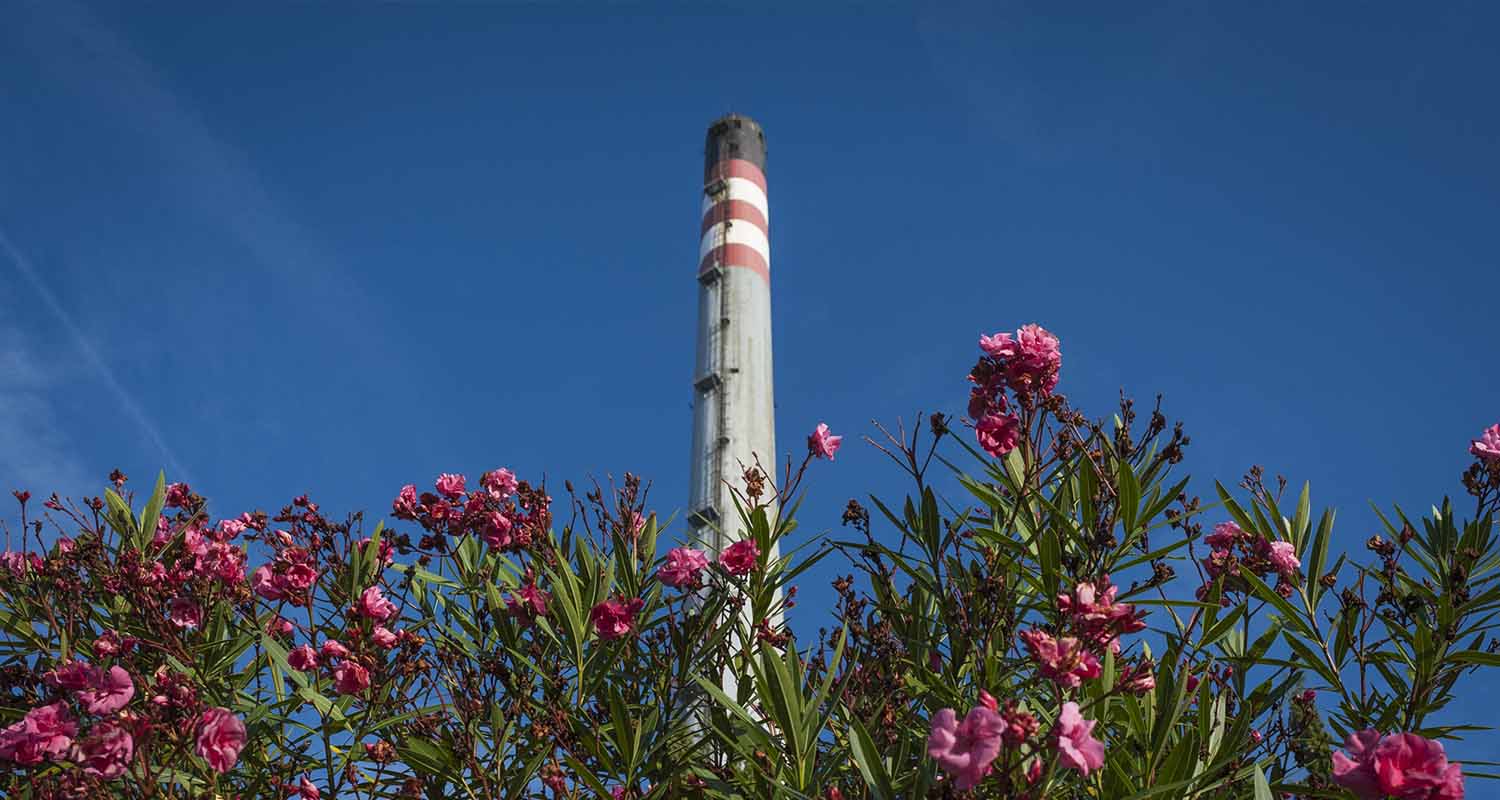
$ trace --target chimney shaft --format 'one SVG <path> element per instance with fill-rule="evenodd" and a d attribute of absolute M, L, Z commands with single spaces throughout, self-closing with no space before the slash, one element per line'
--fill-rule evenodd
<path fill-rule="evenodd" d="M 743 535 L 727 484 L 742 487 L 742 472 L 758 462 L 771 479 L 776 477 L 770 301 L 770 265 L 765 136 L 759 125 L 747 117 L 731 114 L 713 122 L 707 132 L 698 265 L 699 309 L 689 523 L 697 543 L 714 554 Z"/>

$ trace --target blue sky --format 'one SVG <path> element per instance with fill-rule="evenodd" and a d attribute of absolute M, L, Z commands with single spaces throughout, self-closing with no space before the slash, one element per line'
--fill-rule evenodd
<path fill-rule="evenodd" d="M 1375 530 L 1369 499 L 1419 510 L 1459 489 L 1467 441 L 1500 416 L 1495 360 L 1500 111 L 1492 101 L 1500 9 L 1480 4 L 1267 4 L 1248 11 L 1181 3 L 1052 10 L 1048 4 L 830 5 L 825 13 L 611 7 L 606 12 L 488 4 L 314 4 L 205 10 L 193 5 L 48 2 L 0 8 L 0 486 L 96 493 L 112 466 L 145 483 L 163 466 L 210 496 L 221 514 L 276 506 L 307 490 L 327 508 L 385 510 L 400 484 L 503 465 L 559 484 L 634 471 L 651 479 L 657 509 L 686 503 L 702 132 L 712 118 L 731 109 L 759 119 L 769 139 L 778 443 L 791 452 L 820 419 L 850 437 L 835 463 L 815 470 L 803 530 L 835 529 L 845 499 L 906 488 L 859 437 L 917 410 L 960 411 L 977 334 L 1037 321 L 1061 335 L 1065 359 L 1061 390 L 1095 416 L 1108 413 L 1121 386 L 1144 401 L 1159 391 L 1190 432 L 1189 471 L 1233 483 L 1251 463 L 1313 484 L 1314 504 L 1339 506 L 1341 543 L 1354 549 Z M 810 633 L 828 596 L 825 573 L 809 580 L 798 628 Z M 1500 736 L 1453 746 L 1458 757 L 1500 759 Z M 1488 708 L 1494 687 L 1470 684 L 1461 703 Z"/>

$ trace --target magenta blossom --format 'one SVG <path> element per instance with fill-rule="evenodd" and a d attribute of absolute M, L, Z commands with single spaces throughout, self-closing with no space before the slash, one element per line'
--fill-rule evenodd
<path fill-rule="evenodd" d="M 1064 767 L 1077 770 L 1086 777 L 1090 771 L 1101 768 L 1104 763 L 1104 744 L 1091 735 L 1097 721 L 1083 719 L 1077 703 L 1070 701 L 1063 704 L 1055 729 L 1057 752 L 1060 764 Z"/>
<path fill-rule="evenodd" d="M 506 498 L 514 494 L 518 487 L 518 482 L 513 472 L 508 469 L 501 468 L 484 473 L 480 482 L 492 498 L 498 501 Z"/>
<path fill-rule="evenodd" d="M 363 616 L 376 621 L 384 621 L 396 615 L 398 609 L 390 600 L 386 599 L 378 586 L 370 586 L 363 590 L 356 607 L 358 612 Z"/>
<path fill-rule="evenodd" d="M 134 743 L 132 735 L 125 729 L 108 722 L 100 722 L 90 730 L 88 737 L 79 744 L 71 759 L 83 765 L 85 774 L 105 780 L 113 780 L 123 776 L 134 754 Z"/>
<path fill-rule="evenodd" d="M 334 671 L 334 687 L 341 694 L 350 695 L 357 694 L 370 686 L 370 680 L 368 670 L 353 660 L 344 660 Z"/>
<path fill-rule="evenodd" d="M 195 752 L 207 762 L 216 772 L 226 773 L 232 770 L 247 739 L 246 729 L 242 721 L 226 708 L 212 707 L 203 711 L 196 728 Z"/>
<path fill-rule="evenodd" d="M 990 336 L 980 335 L 979 346 L 990 358 L 1002 359 L 1014 355 L 1016 344 L 1010 333 L 1000 332 Z"/>
<path fill-rule="evenodd" d="M 945 708 L 932 717 L 927 752 L 953 779 L 955 788 L 965 790 L 973 788 L 990 772 L 992 763 L 1001 751 L 1004 724 L 999 714 L 983 705 L 970 710 L 962 722 L 958 721 L 954 710 Z"/>
<path fill-rule="evenodd" d="M 111 714 L 125 707 L 134 695 L 135 689 L 132 679 L 126 670 L 119 666 L 113 666 L 99 674 L 98 679 L 94 686 L 86 690 L 78 692 L 78 698 L 85 706 L 90 713 L 101 716 Z"/>
<path fill-rule="evenodd" d="M 30 766 L 63 757 L 69 750 L 78 731 L 78 727 L 65 702 L 60 701 L 32 709 L 19 721 L 0 731 L 0 759 L 9 760 L 21 765 Z"/>
<path fill-rule="evenodd" d="M 1471 441 L 1470 453 L 1477 457 L 1490 461 L 1500 460 L 1500 424 L 1496 424 L 1484 430 L 1478 439 Z"/>
<path fill-rule="evenodd" d="M 316 670 L 319 664 L 318 653 L 309 644 L 303 644 L 291 650 L 288 654 L 287 659 L 290 666 L 298 671 L 309 672 Z"/>
<path fill-rule="evenodd" d="M 254 592 L 261 597 L 267 600 L 274 601 L 282 599 L 285 595 L 280 581 L 273 571 L 271 565 L 262 565 L 252 572 L 251 579 L 251 585 Z"/>
<path fill-rule="evenodd" d="M 300 800 L 320 800 L 320 791 L 316 785 L 310 781 L 309 777 L 303 776 L 296 788 Z"/>
<path fill-rule="evenodd" d="M 1273 541 L 1269 545 L 1268 559 L 1279 574 L 1285 577 L 1295 577 L 1301 561 L 1297 558 L 1293 543 L 1283 541 Z"/>
<path fill-rule="evenodd" d="M 328 639 L 322 643 L 320 650 L 322 657 L 326 659 L 341 659 L 349 657 L 350 651 L 338 641 L 333 639 Z"/>
<path fill-rule="evenodd" d="M 530 583 L 507 595 L 506 604 L 510 613 L 528 624 L 536 617 L 545 615 L 550 595 L 537 587 L 534 583 Z"/>
<path fill-rule="evenodd" d="M 720 553 L 719 562 L 729 574 L 739 576 L 747 575 L 755 570 L 760 552 L 755 542 L 749 538 L 734 543 Z"/>
<path fill-rule="evenodd" d="M 603 601 L 594 606 L 590 613 L 590 619 L 600 638 L 607 641 L 620 638 L 633 632 L 636 615 L 645 604 L 640 598 L 632 598 L 627 601 L 612 599 Z"/>
<path fill-rule="evenodd" d="M 464 475 L 460 474 L 442 473 L 435 483 L 435 487 L 438 492 L 451 500 L 459 497 L 464 494 L 466 479 Z"/>
<path fill-rule="evenodd" d="M 820 422 L 808 439 L 808 449 L 810 454 L 818 457 L 833 460 L 835 454 L 839 448 L 843 437 L 831 434 L 828 424 Z"/>
<path fill-rule="evenodd" d="M 398 642 L 397 634 L 380 625 L 376 625 L 371 634 L 372 641 L 378 646 L 384 649 L 390 649 L 395 647 Z"/>
<path fill-rule="evenodd" d="M 170 602 L 168 608 L 168 615 L 171 621 L 180 628 L 191 629 L 201 626 L 203 619 L 203 613 L 201 608 L 189 598 L 177 597 Z"/>
<path fill-rule="evenodd" d="M 418 507 L 415 485 L 408 484 L 402 487 L 392 504 L 392 514 L 399 519 L 415 519 Z"/>
<path fill-rule="evenodd" d="M 694 585 L 698 582 L 701 571 L 709 565 L 708 557 L 701 551 L 686 547 L 678 547 L 669 551 L 664 564 L 657 571 L 658 580 L 663 584 L 675 588 L 682 588 Z"/>
<path fill-rule="evenodd" d="M 1083 680 L 1098 678 L 1101 673 L 1101 664 L 1095 656 L 1082 647 L 1078 639 L 1071 637 L 1055 638 L 1041 630 L 1028 630 L 1019 634 L 1030 655 L 1039 664 L 1039 673 L 1044 677 L 1052 679 L 1064 688 L 1078 688 Z"/>
<path fill-rule="evenodd" d="M 1001 457 L 1013 450 L 1019 441 L 1020 427 L 1018 418 L 1010 414 L 989 414 L 979 419 L 975 425 L 976 436 L 981 447 L 992 456 Z"/>
<path fill-rule="evenodd" d="M 1382 737 L 1373 728 L 1350 734 L 1344 747 L 1347 753 L 1335 752 L 1332 757 L 1334 782 L 1350 790 L 1361 800 L 1376 800 L 1393 795 L 1404 800 L 1462 800 L 1464 793 L 1461 765 L 1448 762 L 1441 743 L 1410 733 L 1397 733 Z"/>

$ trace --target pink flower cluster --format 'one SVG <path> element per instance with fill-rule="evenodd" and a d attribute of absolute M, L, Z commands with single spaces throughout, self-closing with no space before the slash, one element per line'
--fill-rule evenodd
<path fill-rule="evenodd" d="M 1224 578 L 1224 591 L 1248 591 L 1248 586 L 1241 576 L 1244 571 L 1261 578 L 1273 572 L 1278 575 L 1277 591 L 1285 597 L 1293 592 L 1301 564 L 1293 544 L 1285 541 L 1269 541 L 1262 537 L 1245 531 L 1231 520 L 1215 525 L 1214 531 L 1203 540 L 1211 549 L 1210 554 L 1200 562 L 1209 581 L 1197 590 L 1198 600 L 1207 599 L 1212 581 Z M 1221 603 L 1227 605 L 1228 599 L 1221 596 Z"/>
<path fill-rule="evenodd" d="M 395 518 L 419 522 L 432 535 L 423 539 L 423 548 L 437 545 L 437 537 L 474 533 L 495 550 L 518 551 L 527 548 L 536 537 L 544 535 L 550 523 L 550 498 L 539 492 L 529 491 L 509 469 L 500 468 L 484 473 L 480 481 L 483 490 L 468 492 L 466 476 L 460 474 L 443 472 L 434 483 L 434 492 L 418 494 L 415 485 L 404 485 L 392 503 L 392 512 Z"/>
<path fill-rule="evenodd" d="M 1097 585 L 1092 582 L 1079 582 L 1071 594 L 1060 594 L 1057 598 L 1058 609 L 1068 616 L 1069 624 L 1079 638 L 1102 653 L 1105 648 L 1117 654 L 1120 649 L 1118 638 L 1123 634 L 1139 632 L 1145 628 L 1144 614 L 1129 604 L 1116 602 L 1118 587 L 1111 585 L 1107 575 Z"/>
<path fill-rule="evenodd" d="M 1022 326 L 1013 334 L 997 333 L 992 336 L 980 336 L 980 349 L 1002 365 L 1004 377 L 1010 388 L 1019 395 L 1037 392 L 1045 396 L 1052 393 L 1059 379 L 1061 361 L 1060 344 L 1057 337 L 1035 323 Z"/>
<path fill-rule="evenodd" d="M 1396 733 L 1382 737 L 1376 730 L 1368 729 L 1351 734 L 1346 741 L 1345 752 L 1334 752 L 1332 775 L 1335 782 L 1351 791 L 1361 800 L 1379 800 L 1394 796 L 1400 800 L 1463 800 L 1464 788 L 1461 765 L 1448 762 L 1441 743 L 1410 733 Z"/>
<path fill-rule="evenodd" d="M 128 672 L 118 665 L 105 669 L 79 661 L 74 661 L 47 672 L 43 678 L 48 685 L 70 692 L 87 713 L 100 717 L 81 737 L 79 723 L 64 699 L 32 709 L 18 722 L 0 730 L 0 758 L 25 766 L 34 766 L 50 761 L 69 761 L 81 767 L 86 775 L 112 781 L 124 774 L 134 754 L 134 739 L 128 730 L 118 723 L 129 716 L 121 713 L 135 695 L 135 685 Z"/>
<path fill-rule="evenodd" d="M 1101 665 L 1097 657 L 1083 647 L 1077 638 L 1071 637 L 1056 638 L 1040 630 L 1030 630 L 1021 632 L 1020 636 L 1028 651 L 1030 656 L 1038 665 L 1038 671 L 1042 676 L 1053 680 L 1064 688 L 1078 688 L 1083 680 L 1098 678 L 1101 673 Z"/>
<path fill-rule="evenodd" d="M 251 585 L 256 594 L 267 600 L 275 601 L 285 599 L 298 606 L 305 604 L 319 574 L 315 567 L 315 558 L 303 547 L 287 547 L 278 552 L 273 562 L 257 568 L 251 575 Z"/>
<path fill-rule="evenodd" d="M 960 721 L 953 709 L 943 708 L 932 717 L 927 745 L 927 753 L 953 780 L 953 788 L 962 791 L 974 788 L 992 772 L 994 763 L 1006 749 L 1018 750 L 1038 729 L 1037 721 L 1028 713 L 1018 711 L 1015 702 L 1008 703 L 1003 713 L 993 698 L 982 692 L 980 702 Z M 1083 719 L 1078 704 L 1070 701 L 1063 704 L 1050 736 L 1051 750 L 1061 767 L 1078 770 L 1084 776 L 1104 765 L 1104 744 L 1091 734 L 1097 722 Z M 1024 773 L 1028 782 L 1035 782 L 1041 773 L 1041 762 L 1034 759 Z"/>
<path fill-rule="evenodd" d="M 979 344 L 985 355 L 970 372 L 969 379 L 974 385 L 970 395 L 968 414 L 973 419 L 976 438 L 981 448 L 994 457 L 1002 457 L 1016 447 L 1021 434 L 1021 423 L 1005 393 L 1007 388 L 1015 394 L 1024 408 L 1053 393 L 1060 374 L 1061 355 L 1058 338 L 1037 324 L 1027 324 L 1013 334 L 1003 333 L 980 337 Z"/>
<path fill-rule="evenodd" d="M 111 666 L 107 670 L 79 661 L 74 661 L 45 674 L 44 678 L 49 685 L 72 691 L 89 713 L 102 716 L 111 714 L 125 707 L 135 694 L 135 686 L 128 672 L 120 666 Z"/>

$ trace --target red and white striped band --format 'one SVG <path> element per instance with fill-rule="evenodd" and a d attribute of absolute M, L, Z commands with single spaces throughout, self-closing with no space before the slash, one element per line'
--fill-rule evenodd
<path fill-rule="evenodd" d="M 706 187 L 717 187 L 718 191 L 705 193 L 702 208 L 699 274 L 716 266 L 749 268 L 769 281 L 769 212 L 764 173 L 752 162 L 742 159 L 730 159 L 716 163 L 706 174 Z"/>

